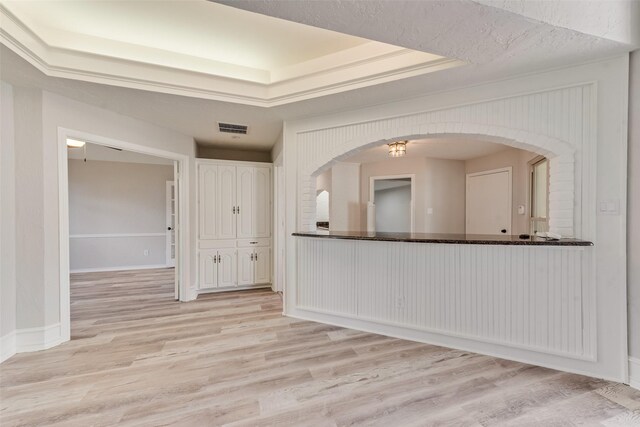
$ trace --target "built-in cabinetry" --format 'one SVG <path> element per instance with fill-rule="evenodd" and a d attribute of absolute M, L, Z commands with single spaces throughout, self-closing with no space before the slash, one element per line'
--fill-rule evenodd
<path fill-rule="evenodd" d="M 271 214 L 272 208 L 271 193 L 272 181 L 271 177 L 272 169 L 270 164 L 225 161 L 199 160 L 197 164 L 198 176 L 198 254 L 199 258 L 198 287 L 200 291 L 220 291 L 269 285 L 271 281 Z"/>

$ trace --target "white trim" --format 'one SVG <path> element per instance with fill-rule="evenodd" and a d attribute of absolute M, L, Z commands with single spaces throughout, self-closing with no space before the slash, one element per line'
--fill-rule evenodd
<path fill-rule="evenodd" d="M 163 233 L 118 233 L 96 234 L 81 234 L 69 235 L 69 239 L 77 239 L 100 238 L 126 238 L 149 237 L 165 237 L 167 233 L 161 232 Z"/>
<path fill-rule="evenodd" d="M 60 344 L 65 341 L 63 334 L 61 322 L 56 324 L 43 327 L 39 327 L 20 329 L 16 330 L 16 352 L 18 353 L 44 350 Z"/>
<path fill-rule="evenodd" d="M 217 293 L 221 293 L 237 291 L 245 290 L 258 289 L 272 288 L 274 286 L 270 283 L 265 283 L 267 284 L 251 285 L 231 287 L 218 288 L 202 289 L 197 290 L 197 295 L 204 294 Z"/>
<path fill-rule="evenodd" d="M 11 357 L 16 354 L 16 331 L 14 330 L 0 337 L 0 364 Z"/>
<path fill-rule="evenodd" d="M 174 267 L 169 267 L 165 264 L 151 264 L 149 265 L 137 265 L 125 266 L 103 267 L 76 269 L 70 270 L 70 273 L 81 273 L 98 272 L 121 271 L 141 270 L 148 269 L 166 269 Z"/>
<path fill-rule="evenodd" d="M 172 204 L 177 202 L 176 194 L 174 189 L 175 185 L 175 180 L 166 181 L 165 192 L 165 230 L 163 234 L 165 238 L 165 260 L 167 267 L 175 267 L 175 260 L 172 256 L 172 246 L 174 246 L 174 257 L 175 257 L 175 241 L 172 245 L 172 233 L 175 239 L 178 237 L 176 228 L 178 224 L 176 205 L 172 209 Z M 176 300 L 179 299 L 179 290 L 176 286 Z M 171 216 L 174 216 L 174 221 L 171 220 Z M 175 171 L 173 175 L 177 175 Z"/>
<path fill-rule="evenodd" d="M 410 222 L 410 230 L 413 234 L 415 230 L 415 182 L 416 174 L 402 174 L 398 175 L 371 176 L 369 183 L 369 201 L 368 205 L 374 209 L 367 209 L 368 217 L 373 213 L 375 216 L 375 195 L 374 184 L 375 180 L 394 179 L 398 179 L 409 178 L 411 181 L 411 191 L 410 214 L 411 215 Z M 370 231 L 375 231 L 375 219 L 368 218 L 367 225 L 372 222 L 374 230 L 367 230 Z"/>
<path fill-rule="evenodd" d="M 629 357 L 629 385 L 634 388 L 640 390 L 640 358 Z"/>

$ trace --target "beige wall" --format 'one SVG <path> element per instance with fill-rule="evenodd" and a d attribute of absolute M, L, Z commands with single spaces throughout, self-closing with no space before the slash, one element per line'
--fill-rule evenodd
<path fill-rule="evenodd" d="M 464 176 L 465 170 L 463 161 L 423 158 L 412 158 L 407 157 L 362 164 L 360 180 L 361 223 L 362 229 L 366 229 L 367 219 L 367 206 L 370 194 L 370 178 L 374 176 L 385 176 L 411 174 L 415 175 L 415 191 L 414 212 L 415 232 L 436 233 L 464 233 L 465 215 L 465 189 Z M 429 208 L 433 209 L 432 214 L 427 213 Z"/>
<path fill-rule="evenodd" d="M 173 181 L 173 166 L 122 162 L 69 160 L 69 194 L 70 262 L 72 271 L 82 270 L 126 268 L 154 265 L 165 265 L 165 240 L 166 210 L 165 203 L 166 181 Z M 91 235 L 142 234 L 159 234 L 159 236 L 91 237 Z M 148 250 L 148 255 L 144 255 L 144 250 Z"/>
<path fill-rule="evenodd" d="M 15 258 L 16 243 L 15 188 L 15 170 L 14 166 L 15 156 L 14 134 L 13 89 L 8 83 L 0 82 L 0 203 L 0 338 L 13 332 L 16 324 L 16 281 Z M 0 353 L 4 360 L 6 350 L 0 348 Z M 0 339 L 0 343 L 6 341 Z"/>
<path fill-rule="evenodd" d="M 245 161 L 261 162 L 270 163 L 272 160 L 272 156 L 271 151 L 238 150 L 203 146 L 198 144 L 197 149 L 197 157 L 199 158 L 224 160 Z"/>
<path fill-rule="evenodd" d="M 331 188 L 329 200 L 330 212 L 329 224 L 330 230 L 343 231 L 352 231 L 361 229 L 361 221 L 359 213 L 360 207 L 360 165 L 356 163 L 338 163 L 332 168 L 331 175 Z"/>
<path fill-rule="evenodd" d="M 468 160 L 464 163 L 467 174 L 480 172 L 507 167 L 512 167 L 512 234 L 529 233 L 529 190 L 528 186 L 529 162 L 539 155 L 528 151 L 512 148 L 508 148 L 504 150 L 490 155 Z M 525 206 L 525 215 L 518 214 L 518 208 L 519 204 Z"/>
<path fill-rule="evenodd" d="M 630 62 L 629 117 L 629 134 L 628 139 L 629 143 L 628 162 L 628 229 L 627 240 L 628 258 L 627 262 L 628 268 L 628 276 L 629 332 L 629 353 L 632 357 L 640 358 L 640 51 L 631 53 Z"/>

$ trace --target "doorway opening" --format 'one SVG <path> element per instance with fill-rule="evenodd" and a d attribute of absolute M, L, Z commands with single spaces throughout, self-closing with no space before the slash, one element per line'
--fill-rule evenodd
<path fill-rule="evenodd" d="M 81 307 L 91 295 L 84 293 L 93 283 L 95 292 L 109 291 L 98 287 L 107 283 L 114 285 L 110 291 L 126 292 L 145 292 L 157 283 L 163 298 L 169 301 L 188 301 L 188 268 L 181 268 L 188 265 L 188 193 L 188 156 L 130 143 L 60 128 L 58 134 L 59 186 L 60 318 L 63 342 L 71 338 L 71 273 L 82 283 L 79 294 L 74 290 L 74 307 Z M 137 291 L 125 286 L 132 279 L 137 285 Z"/>
<path fill-rule="evenodd" d="M 375 176 L 370 178 L 369 216 L 368 219 L 369 231 L 382 232 L 414 232 L 413 220 L 414 214 L 413 204 L 414 196 L 413 175 L 397 175 L 395 176 Z"/>

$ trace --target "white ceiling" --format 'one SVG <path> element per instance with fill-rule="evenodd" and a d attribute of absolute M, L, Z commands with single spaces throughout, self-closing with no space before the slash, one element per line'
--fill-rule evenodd
<path fill-rule="evenodd" d="M 158 51 L 158 60 L 169 66 L 176 66 L 166 61 L 166 52 L 261 70 L 270 70 L 309 60 L 366 43 L 365 39 L 248 12 L 203 0 L 177 1 L 35 1 L 3 1 L 18 18 L 26 22 L 31 29 L 51 46 L 81 50 L 118 57 L 131 45 L 148 48 Z"/>
<path fill-rule="evenodd" d="M 377 41 L 382 43 L 430 52 L 466 61 L 468 65 L 411 76 L 366 87 L 350 86 L 347 91 L 331 93 L 266 108 L 242 104 L 238 99 L 227 102 L 205 99 L 195 91 L 189 97 L 147 87 L 143 90 L 133 89 L 115 80 L 108 85 L 48 75 L 2 45 L 0 52 L 0 74 L 3 80 L 16 85 L 41 88 L 89 104 L 104 108 L 194 137 L 200 143 L 227 148 L 269 150 L 281 132 L 283 120 L 341 112 L 497 80 L 552 67 L 560 67 L 624 53 L 637 48 L 640 15 L 637 2 L 610 0 L 604 8 L 598 1 L 565 2 L 560 6 L 551 6 L 541 1 L 461 0 L 438 1 L 384 0 L 352 1 L 253 1 L 235 0 L 228 2 L 235 7 Z M 216 123 L 220 121 L 250 125 L 249 135 L 234 139 L 217 131 Z M 180 31 L 192 34 L 187 37 L 199 38 L 191 26 L 174 26 L 158 20 L 154 31 Z M 163 1 L 143 1 L 149 15 Z M 160 49 L 165 59 L 172 57 L 170 52 Z M 0 26 L 0 36 L 7 25 L 6 19 Z M 271 61 L 287 62 L 280 57 Z M 364 44 L 343 51 L 362 48 Z"/>
<path fill-rule="evenodd" d="M 407 155 L 403 158 L 431 158 L 455 160 L 467 160 L 492 154 L 510 148 L 504 145 L 480 140 L 449 138 L 429 138 L 426 139 L 410 141 L 407 145 Z M 358 163 L 369 163 L 383 161 L 387 160 L 391 161 L 396 160 L 388 156 L 388 146 L 386 144 L 361 151 L 350 157 L 343 160 L 347 162 Z"/>
<path fill-rule="evenodd" d="M 202 0 L 176 1 L 110 0 L 88 1 L 25 1 L 5 0 L 0 3 L 1 41 L 47 75 L 182 95 L 261 106 L 274 106 L 417 75 L 462 65 L 461 61 L 280 19 Z"/>

